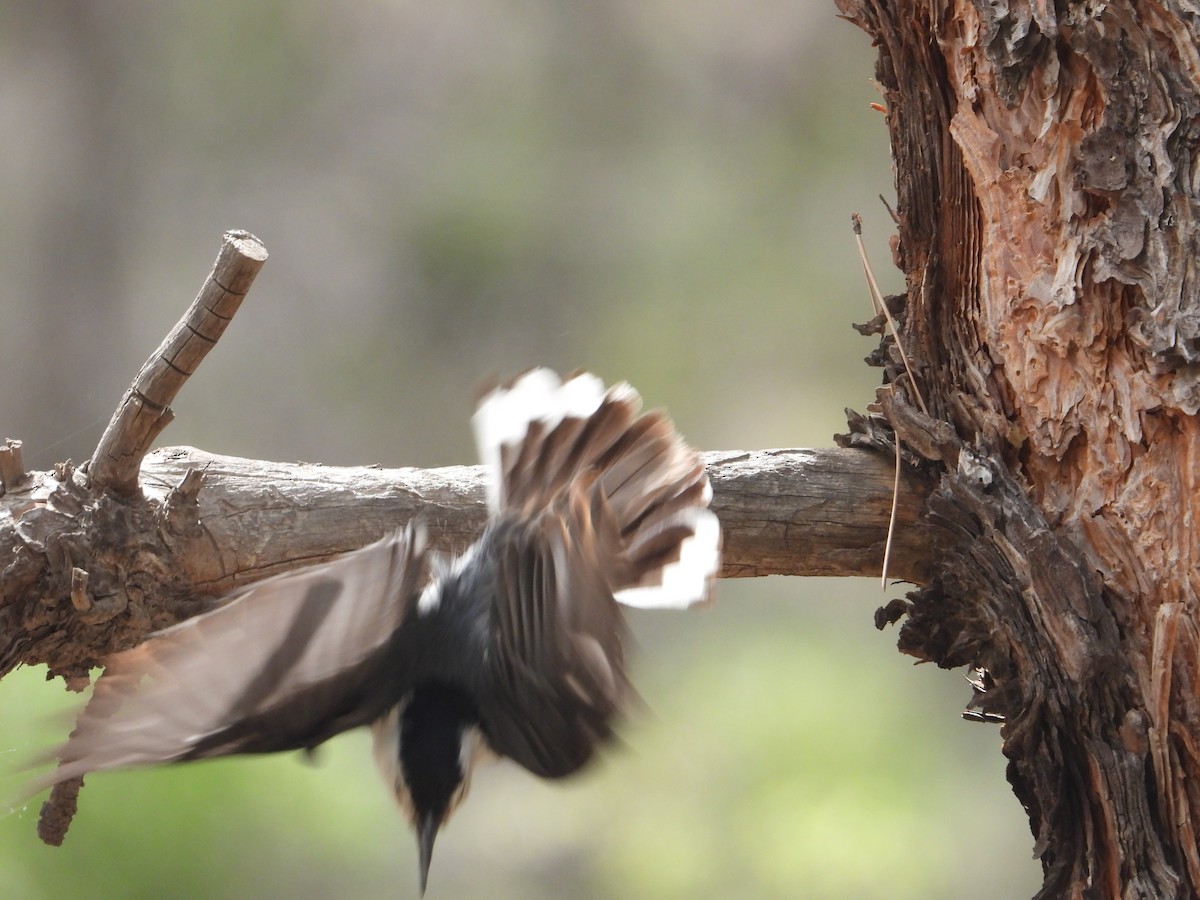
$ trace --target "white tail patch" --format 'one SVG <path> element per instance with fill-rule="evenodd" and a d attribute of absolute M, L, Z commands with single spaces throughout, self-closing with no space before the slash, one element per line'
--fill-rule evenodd
<path fill-rule="evenodd" d="M 487 470 L 488 503 L 493 515 L 507 509 L 531 517 L 553 508 L 578 478 L 588 493 L 600 499 L 619 535 L 620 546 L 606 563 L 621 579 L 614 599 L 630 607 L 683 609 L 707 599 L 720 568 L 721 533 L 716 515 L 707 508 L 713 493 L 697 453 L 684 442 L 663 412 L 651 412 L 639 417 L 641 398 L 629 384 L 621 382 L 607 389 L 597 376 L 582 372 L 564 380 L 548 369 L 537 368 L 492 391 L 481 400 L 472 420 L 480 455 Z M 420 609 L 430 609 L 433 598 L 422 598 Z"/>
<path fill-rule="evenodd" d="M 685 609 L 707 598 L 720 566 L 720 527 L 716 515 L 708 508 L 692 507 L 684 512 L 692 520 L 693 534 L 681 542 L 679 559 L 663 567 L 660 583 L 634 587 L 619 591 L 614 595 L 616 600 L 624 605 L 636 608 Z"/>
<path fill-rule="evenodd" d="M 472 419 L 479 456 L 487 471 L 487 491 L 489 510 L 497 513 L 502 503 L 501 451 L 503 447 L 519 445 L 525 438 L 532 423 L 541 422 L 548 432 L 566 417 L 586 419 L 596 411 L 605 395 L 604 385 L 598 377 L 589 373 L 581 373 L 562 382 L 557 374 L 545 368 L 535 368 L 518 377 L 512 384 L 494 389 L 481 400 Z"/>

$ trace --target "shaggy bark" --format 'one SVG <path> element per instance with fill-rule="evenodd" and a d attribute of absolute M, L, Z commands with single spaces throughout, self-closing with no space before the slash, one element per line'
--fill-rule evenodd
<path fill-rule="evenodd" d="M 892 431 L 922 458 L 911 462 L 939 479 L 926 516 L 959 539 L 934 559 L 932 580 L 886 617 L 908 616 L 900 632 L 901 650 L 944 665 L 982 668 L 976 704 L 985 718 L 1001 718 L 1009 779 L 1028 812 L 1049 897 L 1164 897 L 1200 895 L 1200 855 L 1193 823 L 1200 821 L 1200 643 L 1197 625 L 1200 493 L 1200 299 L 1197 295 L 1197 148 L 1200 144 L 1200 17 L 1188 3 L 900 2 L 837 0 L 841 11 L 871 34 L 879 50 L 878 66 L 896 167 L 899 265 L 907 277 L 907 295 L 892 300 L 904 323 L 901 334 L 932 419 L 915 411 L 890 351 L 883 354 L 891 381 L 871 419 L 857 421 L 848 443 L 891 445 Z"/>

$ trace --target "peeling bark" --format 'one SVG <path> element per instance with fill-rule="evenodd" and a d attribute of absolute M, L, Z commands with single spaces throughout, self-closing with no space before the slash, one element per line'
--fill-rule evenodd
<path fill-rule="evenodd" d="M 923 449 L 921 467 L 940 476 L 927 516 L 960 539 L 936 561 L 931 583 L 911 596 L 900 649 L 945 666 L 973 664 L 988 671 L 979 707 L 1006 719 L 1002 729 L 1011 782 L 1029 815 L 1049 897 L 1167 897 L 1200 895 L 1200 858 L 1193 823 L 1200 820 L 1200 644 L 1197 639 L 1200 544 L 1200 297 L 1197 280 L 1200 111 L 1200 16 L 1184 3 L 902 2 L 839 0 L 839 8 L 877 43 L 896 170 L 899 229 L 897 259 L 907 278 L 902 336 L 933 420 L 913 411 L 899 385 L 880 395 L 879 418 L 858 422 L 850 442 L 886 445 L 889 423 L 906 446 Z M 881 355 L 894 383 L 900 372 L 887 351 Z"/>

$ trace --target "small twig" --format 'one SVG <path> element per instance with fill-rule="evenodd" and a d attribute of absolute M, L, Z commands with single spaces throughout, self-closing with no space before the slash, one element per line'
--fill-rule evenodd
<path fill-rule="evenodd" d="M 222 335 L 267 257 L 266 249 L 257 238 L 245 231 L 228 231 L 212 271 L 189 309 L 143 366 L 112 417 L 91 459 L 88 474 L 90 485 L 127 495 L 137 492 L 139 466 L 154 440 L 173 418 L 170 405 L 179 390 Z"/>
<path fill-rule="evenodd" d="M 13 490 L 24 479 L 26 474 L 24 469 L 21 449 L 22 441 L 11 439 L 6 439 L 3 446 L 0 446 L 0 494 Z"/>
<path fill-rule="evenodd" d="M 181 534 L 191 528 L 198 527 L 200 522 L 199 515 L 198 496 L 204 481 L 204 471 L 200 468 L 188 468 L 177 485 L 168 492 L 162 513 L 162 520 L 170 533 Z"/>
<path fill-rule="evenodd" d="M 203 469 L 193 468 L 187 470 L 177 486 L 172 490 L 169 498 L 181 503 L 195 503 L 204 479 Z"/>
<path fill-rule="evenodd" d="M 881 575 L 881 589 L 887 591 L 887 578 L 896 523 L 900 485 L 900 476 L 902 465 L 900 440 L 897 436 L 895 443 L 895 462 L 893 490 Z"/>
<path fill-rule="evenodd" d="M 61 846 L 78 807 L 78 795 L 83 784 L 83 777 L 78 777 L 54 785 L 49 796 L 41 808 L 37 825 L 37 832 L 40 839 L 45 843 L 52 846 Z"/>
<path fill-rule="evenodd" d="M 92 602 L 87 590 L 89 579 L 88 571 L 76 567 L 72 569 L 71 578 L 70 598 L 73 606 L 78 612 L 88 612 L 92 606 Z"/>
<path fill-rule="evenodd" d="M 899 217 L 883 194 L 879 194 L 878 196 L 882 204 L 886 209 L 894 224 L 899 225 L 900 221 Z"/>
<path fill-rule="evenodd" d="M 884 300 L 868 260 L 864 243 L 862 239 L 862 224 L 861 219 L 856 212 L 852 217 L 853 228 L 856 242 L 867 280 L 872 300 L 876 313 L 882 312 L 891 331 L 914 393 L 923 413 L 929 417 L 929 412 L 918 387 L 914 373 L 903 347 L 896 324 Z"/>
<path fill-rule="evenodd" d="M 37 832 L 40 839 L 48 845 L 61 846 L 78 809 L 78 795 L 84 783 L 83 776 L 55 784 L 41 808 L 37 825 Z M 91 681 L 84 675 L 67 681 L 68 689 L 77 692 L 84 690 Z"/>
<path fill-rule="evenodd" d="M 862 236 L 862 223 L 859 215 L 855 212 L 852 216 L 852 224 L 858 250 L 867 280 L 873 305 L 877 314 L 882 312 L 890 329 L 916 398 L 926 416 L 928 412 L 917 385 L 894 320 L 882 296 L 868 259 Z M 900 481 L 900 472 L 902 465 L 900 436 L 895 433 L 895 461 L 894 486 L 881 575 L 881 589 L 886 592 L 891 550 L 895 531 L 898 494 Z"/>

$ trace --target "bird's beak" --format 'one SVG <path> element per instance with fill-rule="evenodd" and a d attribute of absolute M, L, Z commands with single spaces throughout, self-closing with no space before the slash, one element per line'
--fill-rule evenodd
<path fill-rule="evenodd" d="M 440 826 L 440 818 L 432 813 L 427 813 L 419 817 L 416 827 L 419 849 L 420 881 L 420 890 L 422 897 L 425 892 L 434 843 Z"/>

